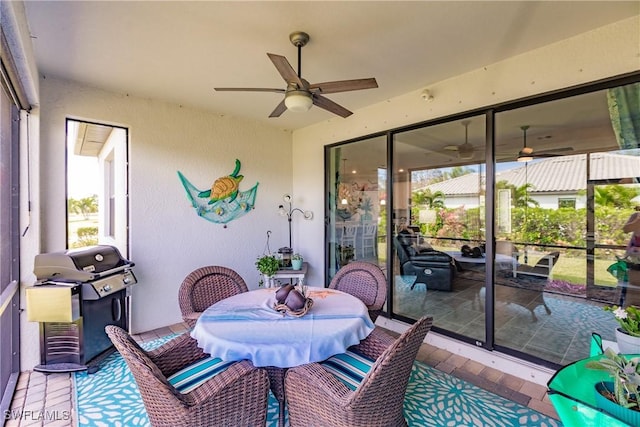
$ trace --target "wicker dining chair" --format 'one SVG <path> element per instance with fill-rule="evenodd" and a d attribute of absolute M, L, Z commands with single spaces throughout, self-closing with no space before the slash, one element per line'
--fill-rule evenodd
<path fill-rule="evenodd" d="M 240 275 L 232 269 L 221 266 L 207 266 L 196 269 L 185 277 L 181 285 L 179 291 L 179 305 L 184 321 L 191 326 L 194 326 L 201 313 L 214 303 L 231 296 L 248 291 L 247 285 Z"/>
<path fill-rule="evenodd" d="M 266 371 L 255 367 L 247 360 L 225 364 L 224 368 L 212 377 L 213 371 L 200 379 L 201 384 L 191 390 L 185 388 L 182 392 L 171 383 L 171 376 L 210 358 L 197 346 L 197 342 L 186 333 L 147 353 L 124 329 L 109 324 L 105 329 L 109 337 L 126 362 L 137 384 L 150 422 L 153 427 L 164 426 L 170 427 L 181 426 L 243 426 L 247 427 L 264 426 L 266 421 L 269 381 Z"/>
<path fill-rule="evenodd" d="M 367 307 L 372 321 L 375 322 L 377 317 L 381 313 L 387 297 L 387 280 L 382 270 L 376 265 L 368 262 L 358 261 L 353 261 L 340 268 L 329 284 L 329 288 L 336 289 L 352 295 L 363 301 Z"/>
<path fill-rule="evenodd" d="M 328 369 L 329 363 L 335 358 L 340 359 L 340 355 L 334 356 L 327 361 L 320 363 L 313 363 L 288 369 L 285 379 L 285 392 L 288 405 L 290 425 L 294 427 L 330 426 L 335 427 L 385 427 L 408 426 L 403 414 L 403 403 L 413 363 L 421 344 L 432 325 L 432 317 L 422 317 L 389 346 L 384 334 L 372 334 L 356 346 L 349 348 L 350 354 L 358 354 L 370 359 L 369 370 L 358 383 L 349 387 Z"/>

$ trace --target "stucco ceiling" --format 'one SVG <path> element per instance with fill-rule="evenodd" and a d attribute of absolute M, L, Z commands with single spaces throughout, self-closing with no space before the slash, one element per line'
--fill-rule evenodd
<path fill-rule="evenodd" d="M 305 113 L 286 112 L 279 118 L 267 118 L 283 97 L 278 93 L 214 92 L 213 87 L 258 87 L 285 88 L 284 82 L 267 56 L 267 52 L 283 55 L 297 69 L 297 51 L 288 38 L 292 31 L 301 30 L 310 34 L 311 40 L 302 52 L 302 74 L 310 83 L 371 77 L 376 77 L 379 88 L 326 96 L 357 114 L 359 108 L 427 87 L 433 83 L 572 36 L 639 14 L 640 2 L 592 1 L 543 1 L 449 2 L 419 1 L 406 2 L 332 1 L 319 2 L 127 1 L 26 1 L 25 5 L 38 68 L 43 75 L 75 81 L 112 91 L 210 110 L 225 115 L 244 117 L 284 129 L 292 130 L 330 119 L 346 120 L 316 107 Z"/>

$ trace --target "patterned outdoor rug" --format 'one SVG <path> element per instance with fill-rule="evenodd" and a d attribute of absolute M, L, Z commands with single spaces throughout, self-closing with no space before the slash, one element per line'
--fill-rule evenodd
<path fill-rule="evenodd" d="M 505 399 L 419 362 L 415 362 L 412 371 L 405 399 L 404 410 L 409 426 L 457 427 L 466 426 L 522 426 L 532 427 L 562 426 L 560 422 L 514 402 Z M 129 427 L 150 425 L 138 390 L 132 375 L 118 353 L 114 353 L 103 361 L 99 371 L 93 374 L 75 373 L 76 405 L 80 427 L 97 427 L 116 426 Z M 278 404 L 270 393 L 269 400 L 267 426 L 276 426 L 278 418 Z M 149 349 L 158 346 L 172 337 L 165 337 L 143 344 L 144 348 Z"/>

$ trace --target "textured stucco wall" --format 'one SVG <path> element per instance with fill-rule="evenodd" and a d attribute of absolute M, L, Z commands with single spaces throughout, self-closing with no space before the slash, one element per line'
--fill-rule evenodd
<path fill-rule="evenodd" d="M 245 279 L 250 289 L 258 286 L 258 275 L 253 262 L 264 250 L 267 229 L 273 232 L 270 244 L 271 251 L 288 244 L 287 222 L 276 211 L 283 195 L 291 190 L 291 137 L 289 133 L 249 121 L 146 99 L 138 99 L 123 94 L 111 93 L 65 81 L 43 78 L 41 82 L 41 154 L 39 190 L 42 252 L 65 250 L 65 121 L 67 117 L 123 126 L 129 128 L 130 257 L 136 263 L 135 272 L 139 282 L 133 288 L 132 330 L 141 332 L 181 321 L 177 300 L 178 289 L 182 280 L 191 271 L 203 265 L 224 265 L 234 269 Z M 246 190 L 259 181 L 255 209 L 241 218 L 228 223 L 227 228 L 197 217 L 176 174 L 180 170 L 197 188 L 208 189 L 215 179 L 233 172 L 236 157 L 241 160 L 244 178 L 239 189 Z M 37 344 L 37 335 L 33 336 L 33 328 L 27 328 L 31 333 L 23 337 L 25 343 Z"/>

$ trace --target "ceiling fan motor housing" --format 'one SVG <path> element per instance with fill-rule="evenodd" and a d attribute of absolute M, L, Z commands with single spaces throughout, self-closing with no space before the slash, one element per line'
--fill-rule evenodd
<path fill-rule="evenodd" d="M 458 148 L 458 154 L 459 158 L 465 160 L 469 160 L 473 158 L 474 150 L 474 149 L 473 145 L 467 143 L 460 145 Z"/>
<path fill-rule="evenodd" d="M 297 47 L 302 47 L 306 45 L 309 41 L 310 40 L 310 36 L 306 33 L 301 31 L 296 31 L 291 33 L 289 37 L 292 44 Z"/>

